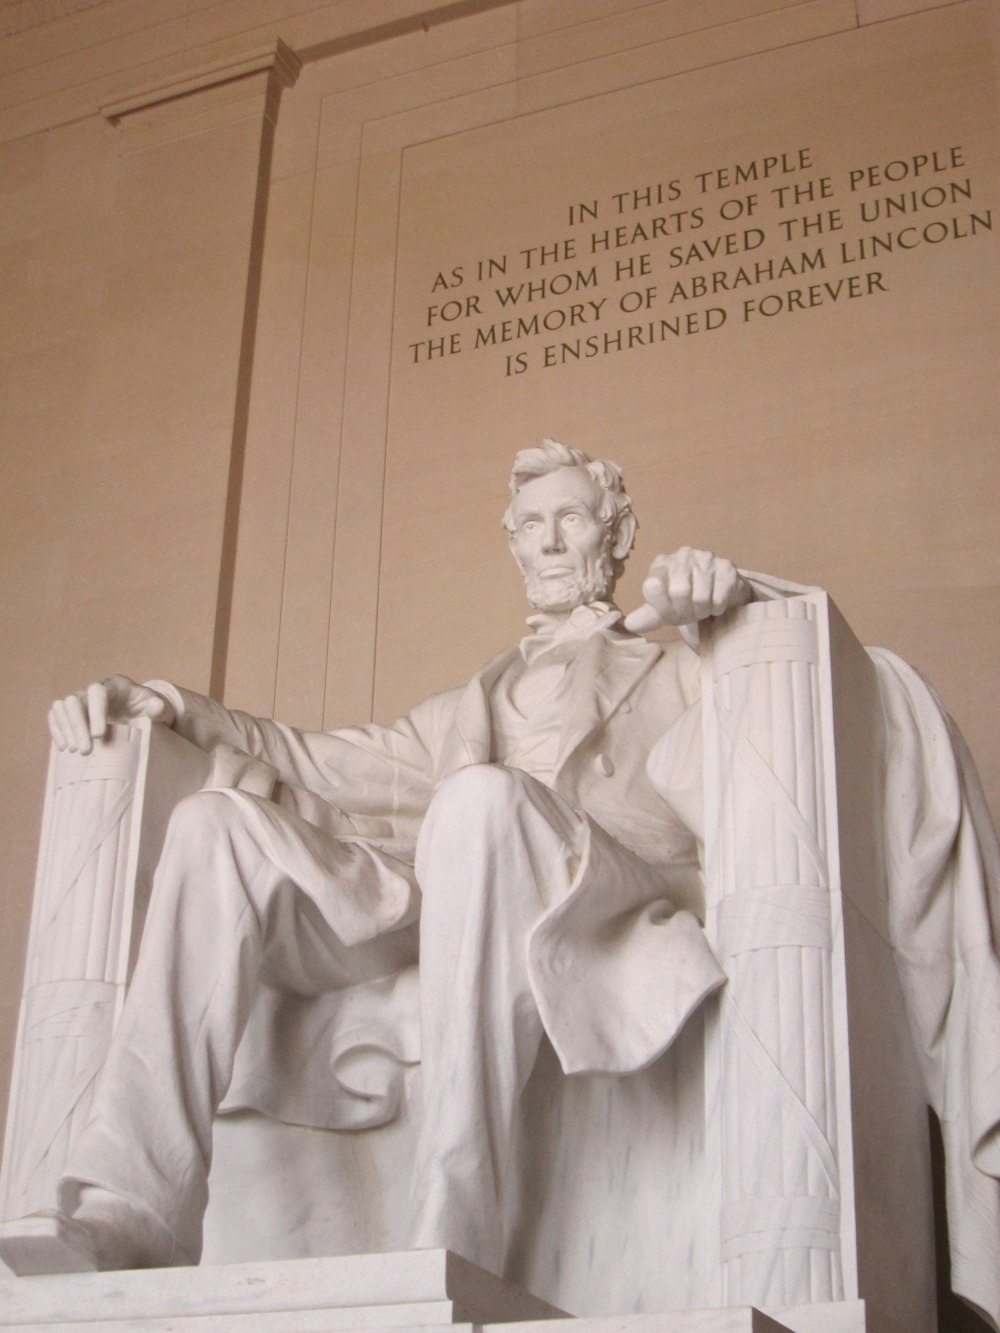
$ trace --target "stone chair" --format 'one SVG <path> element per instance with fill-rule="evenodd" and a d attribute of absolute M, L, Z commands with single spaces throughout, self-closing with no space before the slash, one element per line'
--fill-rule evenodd
<path fill-rule="evenodd" d="M 702 629 L 704 807 L 687 813 L 703 839 L 707 930 L 730 981 L 653 1066 L 628 1078 L 563 1076 L 546 1046 L 524 1094 L 505 1277 L 576 1315 L 753 1305 L 801 1333 L 932 1332 L 936 1327 L 926 1102 L 889 939 L 880 798 L 887 755 L 875 668 L 825 593 L 811 592 L 745 607 Z M 0 1214 L 9 1219 L 51 1204 L 66 1151 L 87 1115 L 90 1092 L 125 993 L 165 824 L 174 802 L 205 783 L 210 758 L 160 726 L 119 727 L 87 758 L 53 751 L 0 1192 Z M 204 1263 L 404 1249 L 407 1179 L 418 1107 L 419 1067 L 404 1071 L 405 1096 L 396 1120 L 373 1130 L 337 1133 L 283 1125 L 244 1111 L 218 1118 Z M 651 761 L 667 787 L 675 738 L 667 737 Z"/>

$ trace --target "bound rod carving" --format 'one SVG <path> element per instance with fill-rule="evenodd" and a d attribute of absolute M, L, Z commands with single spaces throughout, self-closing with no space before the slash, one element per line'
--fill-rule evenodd
<path fill-rule="evenodd" d="M 726 624 L 708 632 L 703 650 L 706 784 L 716 803 L 706 809 L 706 884 L 711 936 L 729 980 L 721 1000 L 718 1038 L 720 1127 L 722 1162 L 721 1244 L 726 1303 L 765 1305 L 838 1300 L 844 1295 L 840 1245 L 840 1184 L 837 1145 L 835 1054 L 833 1041 L 832 904 L 827 839 L 829 794 L 820 713 L 820 663 L 815 604 L 808 597 L 757 603 L 729 615 Z"/>

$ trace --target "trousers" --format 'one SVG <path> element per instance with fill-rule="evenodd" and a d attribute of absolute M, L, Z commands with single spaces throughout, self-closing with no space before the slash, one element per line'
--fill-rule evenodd
<path fill-rule="evenodd" d="M 516 770 L 478 764 L 446 778 L 429 805 L 416 850 L 415 869 L 366 843 L 333 839 L 285 808 L 239 791 L 209 790 L 183 800 L 173 814 L 155 882 L 136 970 L 97 1088 L 88 1125 L 74 1147 L 60 1189 L 60 1205 L 71 1212 L 82 1184 L 98 1185 L 151 1210 L 174 1237 L 179 1258 L 197 1263 L 207 1197 L 213 1117 L 225 1095 L 256 988 L 261 981 L 307 997 L 364 977 L 367 945 L 420 915 L 421 1052 L 423 1107 L 412 1180 L 412 1241 L 415 1247 L 448 1247 L 497 1272 L 503 1262 L 503 1200 L 518 1100 L 535 1061 L 544 1031 L 527 972 L 528 939 L 542 915 L 569 892 L 585 844 L 596 836 L 617 847 L 588 817 L 534 778 Z M 622 847 L 616 873 L 642 880 L 636 894 L 649 897 L 654 870 Z"/>

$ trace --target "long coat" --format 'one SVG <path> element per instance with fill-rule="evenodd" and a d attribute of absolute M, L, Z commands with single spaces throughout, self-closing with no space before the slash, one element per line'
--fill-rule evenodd
<path fill-rule="evenodd" d="M 528 942 L 530 980 L 547 1031 L 566 1071 L 628 1072 L 649 1064 L 670 1044 L 693 1009 L 725 980 L 696 919 L 702 901 L 696 843 L 653 788 L 645 771 L 651 746 L 697 701 L 698 659 L 685 645 L 658 646 L 618 629 L 592 634 L 568 669 L 564 717 L 552 787 L 605 832 L 592 837 L 567 897 L 543 915 Z M 486 664 L 465 687 L 432 697 L 390 726 L 369 725 L 313 734 L 237 712 L 190 692 L 156 682 L 178 704 L 177 730 L 204 749 L 231 747 L 275 771 L 275 798 L 333 836 L 363 840 L 411 867 L 421 823 L 437 785 L 459 768 L 493 760 L 491 691 L 519 654 L 513 647 Z M 394 1095 L 369 1096 L 365 1107 L 352 1104 L 350 1085 L 324 1089 L 314 1074 L 316 1049 L 332 1043 L 334 1068 L 351 1066 L 357 1047 L 382 1048 L 396 1061 L 417 1058 L 413 985 L 388 975 L 372 986 L 370 959 L 360 985 L 304 1001 L 262 991 L 227 1105 L 250 1105 L 283 1119 L 337 1127 L 376 1123 L 394 1112 Z M 658 868 L 658 897 L 637 899 L 626 875 L 616 873 L 616 843 Z M 385 938 L 410 926 L 402 903 L 384 901 L 372 914 L 372 935 Z M 401 974 L 398 937 L 386 951 L 386 974 Z M 248 773 L 229 762 L 241 785 Z"/>

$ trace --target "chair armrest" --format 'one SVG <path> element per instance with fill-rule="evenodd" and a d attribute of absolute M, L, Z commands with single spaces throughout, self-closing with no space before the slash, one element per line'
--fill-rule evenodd
<path fill-rule="evenodd" d="M 201 788 L 209 769 L 210 757 L 166 728 L 141 718 L 132 726 L 114 725 L 88 756 L 51 749 L 0 1184 L 0 1217 L 13 1218 L 54 1204 L 56 1186 L 70 1149 L 87 1118 L 95 1082 L 117 1021 L 138 947 L 153 876 L 172 809 L 182 797 Z"/>

